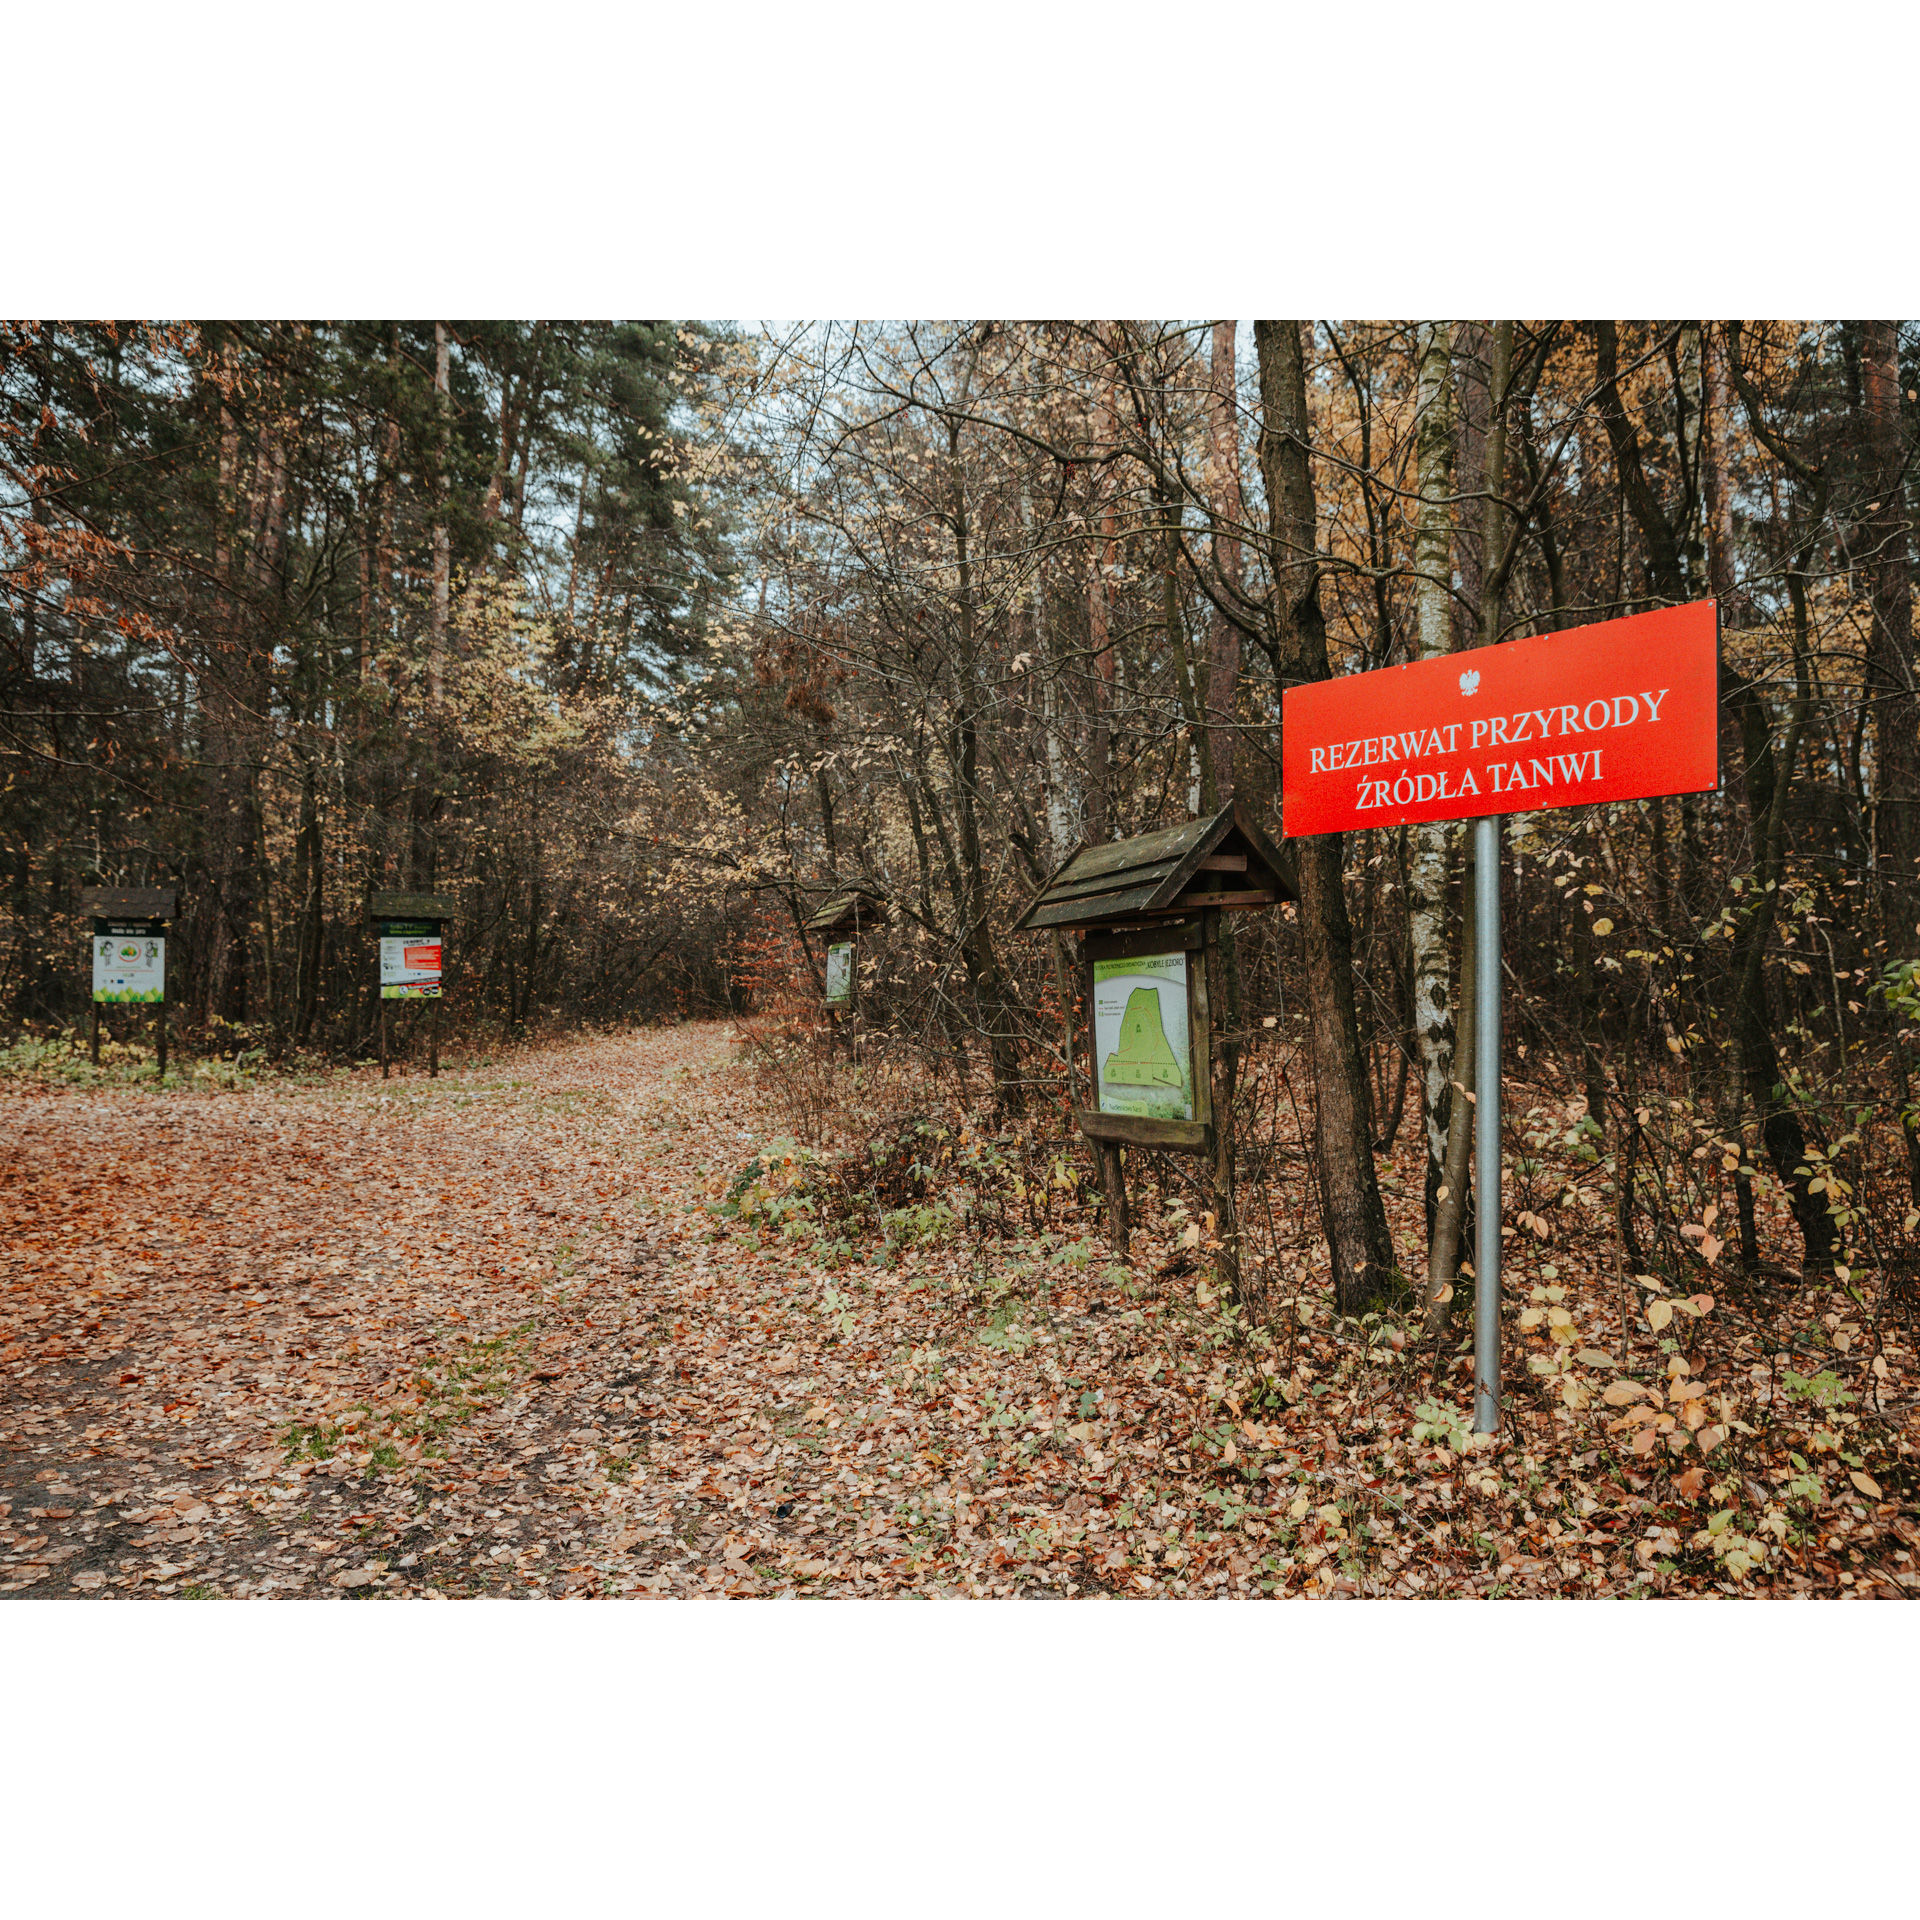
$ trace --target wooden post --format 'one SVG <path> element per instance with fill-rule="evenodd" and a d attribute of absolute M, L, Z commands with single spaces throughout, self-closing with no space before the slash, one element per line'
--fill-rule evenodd
<path fill-rule="evenodd" d="M 1110 1247 L 1117 1258 L 1128 1258 L 1130 1246 L 1130 1212 L 1121 1147 L 1117 1142 L 1096 1139 L 1093 1144 L 1107 1204 Z M 1089 1087 L 1089 1106 L 1098 1109 L 1098 1048 L 1095 1020 L 1094 963 L 1083 942 L 1081 960 L 1082 996 L 1088 1027 L 1087 1036 Z"/>
<path fill-rule="evenodd" d="M 1121 1147 L 1117 1143 L 1101 1141 L 1095 1143 L 1107 1202 L 1110 1245 L 1116 1257 L 1125 1258 L 1129 1255 L 1130 1211 L 1124 1176 Z"/>
<path fill-rule="evenodd" d="M 163 1081 L 166 1075 L 168 1062 L 168 1003 L 164 987 L 156 1009 L 157 1035 L 157 1061 L 159 1078 Z"/>
<path fill-rule="evenodd" d="M 437 997 L 433 1004 L 430 1025 L 430 1078 L 437 1078 L 438 1070 L 438 1050 L 440 1030 L 440 1018 L 441 1002 Z"/>
<path fill-rule="evenodd" d="M 390 1077 L 389 1010 L 390 1004 L 383 996 L 380 1003 L 379 1033 L 380 1037 L 380 1054 L 383 1081 Z"/>
<path fill-rule="evenodd" d="M 98 1000 L 90 1003 L 90 1064 L 97 1069 L 99 1063 L 99 1041 L 100 1019 Z"/>
<path fill-rule="evenodd" d="M 1213 1145 L 1212 1185 L 1218 1250 L 1215 1263 L 1216 1282 L 1222 1290 L 1243 1303 L 1234 1167 L 1233 1110 L 1234 1048 L 1231 1041 L 1208 1046 Z M 1207 973 L 1211 972 L 1213 956 L 1220 952 L 1221 915 L 1210 909 L 1204 916 Z M 1207 1013 L 1211 1020 L 1210 995 Z"/>

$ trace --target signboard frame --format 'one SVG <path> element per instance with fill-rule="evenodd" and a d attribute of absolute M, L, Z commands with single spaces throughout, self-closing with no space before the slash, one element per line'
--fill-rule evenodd
<path fill-rule="evenodd" d="M 824 950 L 824 1005 L 829 1011 L 852 1010 L 857 997 L 858 943 L 852 935 L 844 939 L 830 940 Z M 846 957 L 839 970 L 841 975 L 836 992 L 836 957 L 842 955 Z"/>
<path fill-rule="evenodd" d="M 93 976 L 91 997 L 96 1004 L 113 1006 L 158 1005 L 167 1000 L 166 945 L 170 923 L 163 919 L 116 915 L 106 916 L 92 915 Z M 160 948 L 156 958 L 159 987 L 151 992 L 103 990 L 101 977 L 104 961 L 111 957 L 101 951 L 118 943 L 149 940 Z"/>
<path fill-rule="evenodd" d="M 1107 1197 L 1111 1245 L 1122 1258 L 1128 1249 L 1129 1215 L 1122 1148 L 1150 1148 L 1192 1152 L 1209 1157 L 1220 1233 L 1215 1271 L 1228 1289 L 1239 1287 L 1237 1215 L 1233 1191 L 1231 1078 L 1235 1051 L 1214 1048 L 1209 955 L 1220 946 L 1222 915 L 1297 898 L 1291 863 L 1241 804 L 1231 800 L 1212 815 L 1116 840 L 1080 844 L 1057 866 L 1014 924 L 1017 931 L 1045 931 L 1053 939 L 1061 999 L 1071 999 L 1067 980 L 1077 973 L 1085 1021 L 1067 1015 L 1065 1066 L 1074 1119 L 1097 1159 Z M 1178 951 L 1187 957 L 1191 1119 L 1101 1111 L 1096 966 L 1113 958 L 1166 956 Z M 1078 1105 L 1076 1054 L 1080 1039 L 1087 1046 L 1090 1108 Z M 1078 936 L 1078 956 L 1070 970 L 1065 943 L 1069 933 Z M 1218 1117 L 1213 1082 L 1216 1071 L 1224 1075 Z"/>
<path fill-rule="evenodd" d="M 382 918 L 377 923 L 380 946 L 381 994 L 382 1001 L 437 1000 L 443 997 L 445 965 L 445 921 L 426 917 Z M 424 973 L 427 969 L 413 964 L 404 951 L 409 940 L 430 943 L 441 959 L 430 984 L 426 980 L 389 983 L 387 973 L 391 957 L 386 950 L 390 942 L 398 942 L 404 949 L 399 971 Z"/>
<path fill-rule="evenodd" d="M 1201 914 L 1183 922 L 1122 931 L 1088 931 L 1081 944 L 1080 964 L 1091 1108 L 1076 1108 L 1076 1123 L 1089 1138 L 1115 1144 L 1204 1153 L 1212 1148 L 1212 1039 L 1206 916 Z M 1186 1069 L 1191 1085 L 1191 1118 L 1170 1118 L 1107 1110 L 1103 1104 L 1097 1004 L 1099 965 L 1131 959 L 1169 958 L 1177 955 L 1185 961 L 1187 1048 Z"/>

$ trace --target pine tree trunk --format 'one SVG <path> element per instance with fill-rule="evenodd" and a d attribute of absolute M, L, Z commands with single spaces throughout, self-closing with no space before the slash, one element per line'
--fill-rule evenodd
<path fill-rule="evenodd" d="M 1316 1079 L 1315 1156 L 1337 1306 L 1345 1314 L 1365 1313 L 1387 1301 L 1393 1279 L 1393 1250 L 1372 1158 L 1367 1119 L 1366 1063 L 1361 1049 L 1354 1001 L 1351 930 L 1342 882 L 1343 836 L 1323 835 L 1300 839 L 1297 853 L 1311 1046 Z M 1275 660 L 1284 686 L 1327 678 L 1330 671 L 1319 579 L 1301 322 L 1256 321 L 1255 330 L 1263 410 L 1260 456 L 1271 518 L 1276 621 Z"/>
<path fill-rule="evenodd" d="M 961 427 L 957 416 L 947 420 L 950 523 L 956 560 L 961 697 L 953 747 L 961 887 L 961 946 L 993 1074 L 996 1111 L 1017 1112 L 1022 1105 L 1017 1040 L 1013 1025 L 1014 999 L 991 938 L 989 901 L 979 820 L 979 722 L 986 703 L 979 676 L 979 639 L 975 614 L 971 526 L 960 454 Z"/>
<path fill-rule="evenodd" d="M 1212 556 L 1221 598 L 1232 606 L 1244 589 L 1242 543 L 1234 531 L 1244 520 L 1236 394 L 1236 321 L 1218 321 L 1212 331 L 1209 377 L 1209 494 L 1215 529 Z M 1239 629 L 1217 607 L 1212 614 L 1205 704 L 1216 807 L 1229 803 L 1235 795 L 1235 730 L 1241 647 Z"/>

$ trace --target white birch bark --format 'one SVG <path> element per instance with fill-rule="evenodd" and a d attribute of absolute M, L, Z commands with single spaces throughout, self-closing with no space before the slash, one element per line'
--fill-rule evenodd
<path fill-rule="evenodd" d="M 1023 487 L 1020 501 L 1023 538 L 1030 559 L 1028 583 L 1031 651 L 1029 671 L 1038 677 L 1045 773 L 1045 808 L 1053 862 L 1062 863 L 1077 843 L 1078 796 L 1074 791 L 1066 730 L 1069 719 L 1062 682 L 1063 662 L 1056 659 L 1047 626 L 1044 566 L 1034 542 L 1030 488 Z"/>
<path fill-rule="evenodd" d="M 443 704 L 444 660 L 450 596 L 450 540 L 445 504 L 450 484 L 449 466 L 450 438 L 444 423 L 450 411 L 449 336 L 444 322 L 435 321 L 435 401 L 444 419 L 441 439 L 440 508 L 433 531 L 433 576 L 429 663 L 429 706 L 437 712 Z"/>
<path fill-rule="evenodd" d="M 1450 957 L 1446 913 L 1451 825 L 1430 821 L 1408 827 L 1409 911 L 1413 1012 L 1427 1150 L 1427 1194 L 1431 1202 L 1441 1184 L 1455 1035 L 1450 1000 Z M 1417 485 L 1420 499 L 1414 545 L 1418 658 L 1432 658 L 1452 651 L 1451 472 L 1454 430 L 1448 329 L 1435 323 L 1421 328 L 1416 421 Z"/>
<path fill-rule="evenodd" d="M 1098 842 L 1114 836 L 1108 789 L 1112 717 L 1117 689 L 1116 663 L 1110 642 L 1107 579 L 1116 551 L 1115 522 L 1110 494 L 1111 480 L 1103 471 L 1096 482 L 1101 492 L 1098 536 L 1092 547 L 1087 591 L 1091 668 L 1089 683 L 1093 711 L 1089 770 L 1089 837 Z M 1117 431 L 1112 373 L 1103 371 L 1096 420 L 1096 445 L 1105 451 Z"/>

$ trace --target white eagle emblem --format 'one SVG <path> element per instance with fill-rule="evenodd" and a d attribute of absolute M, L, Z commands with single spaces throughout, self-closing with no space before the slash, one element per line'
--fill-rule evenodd
<path fill-rule="evenodd" d="M 1459 682 L 1461 693 L 1467 697 L 1477 693 L 1481 677 L 1479 671 L 1470 669 L 1460 675 Z"/>

